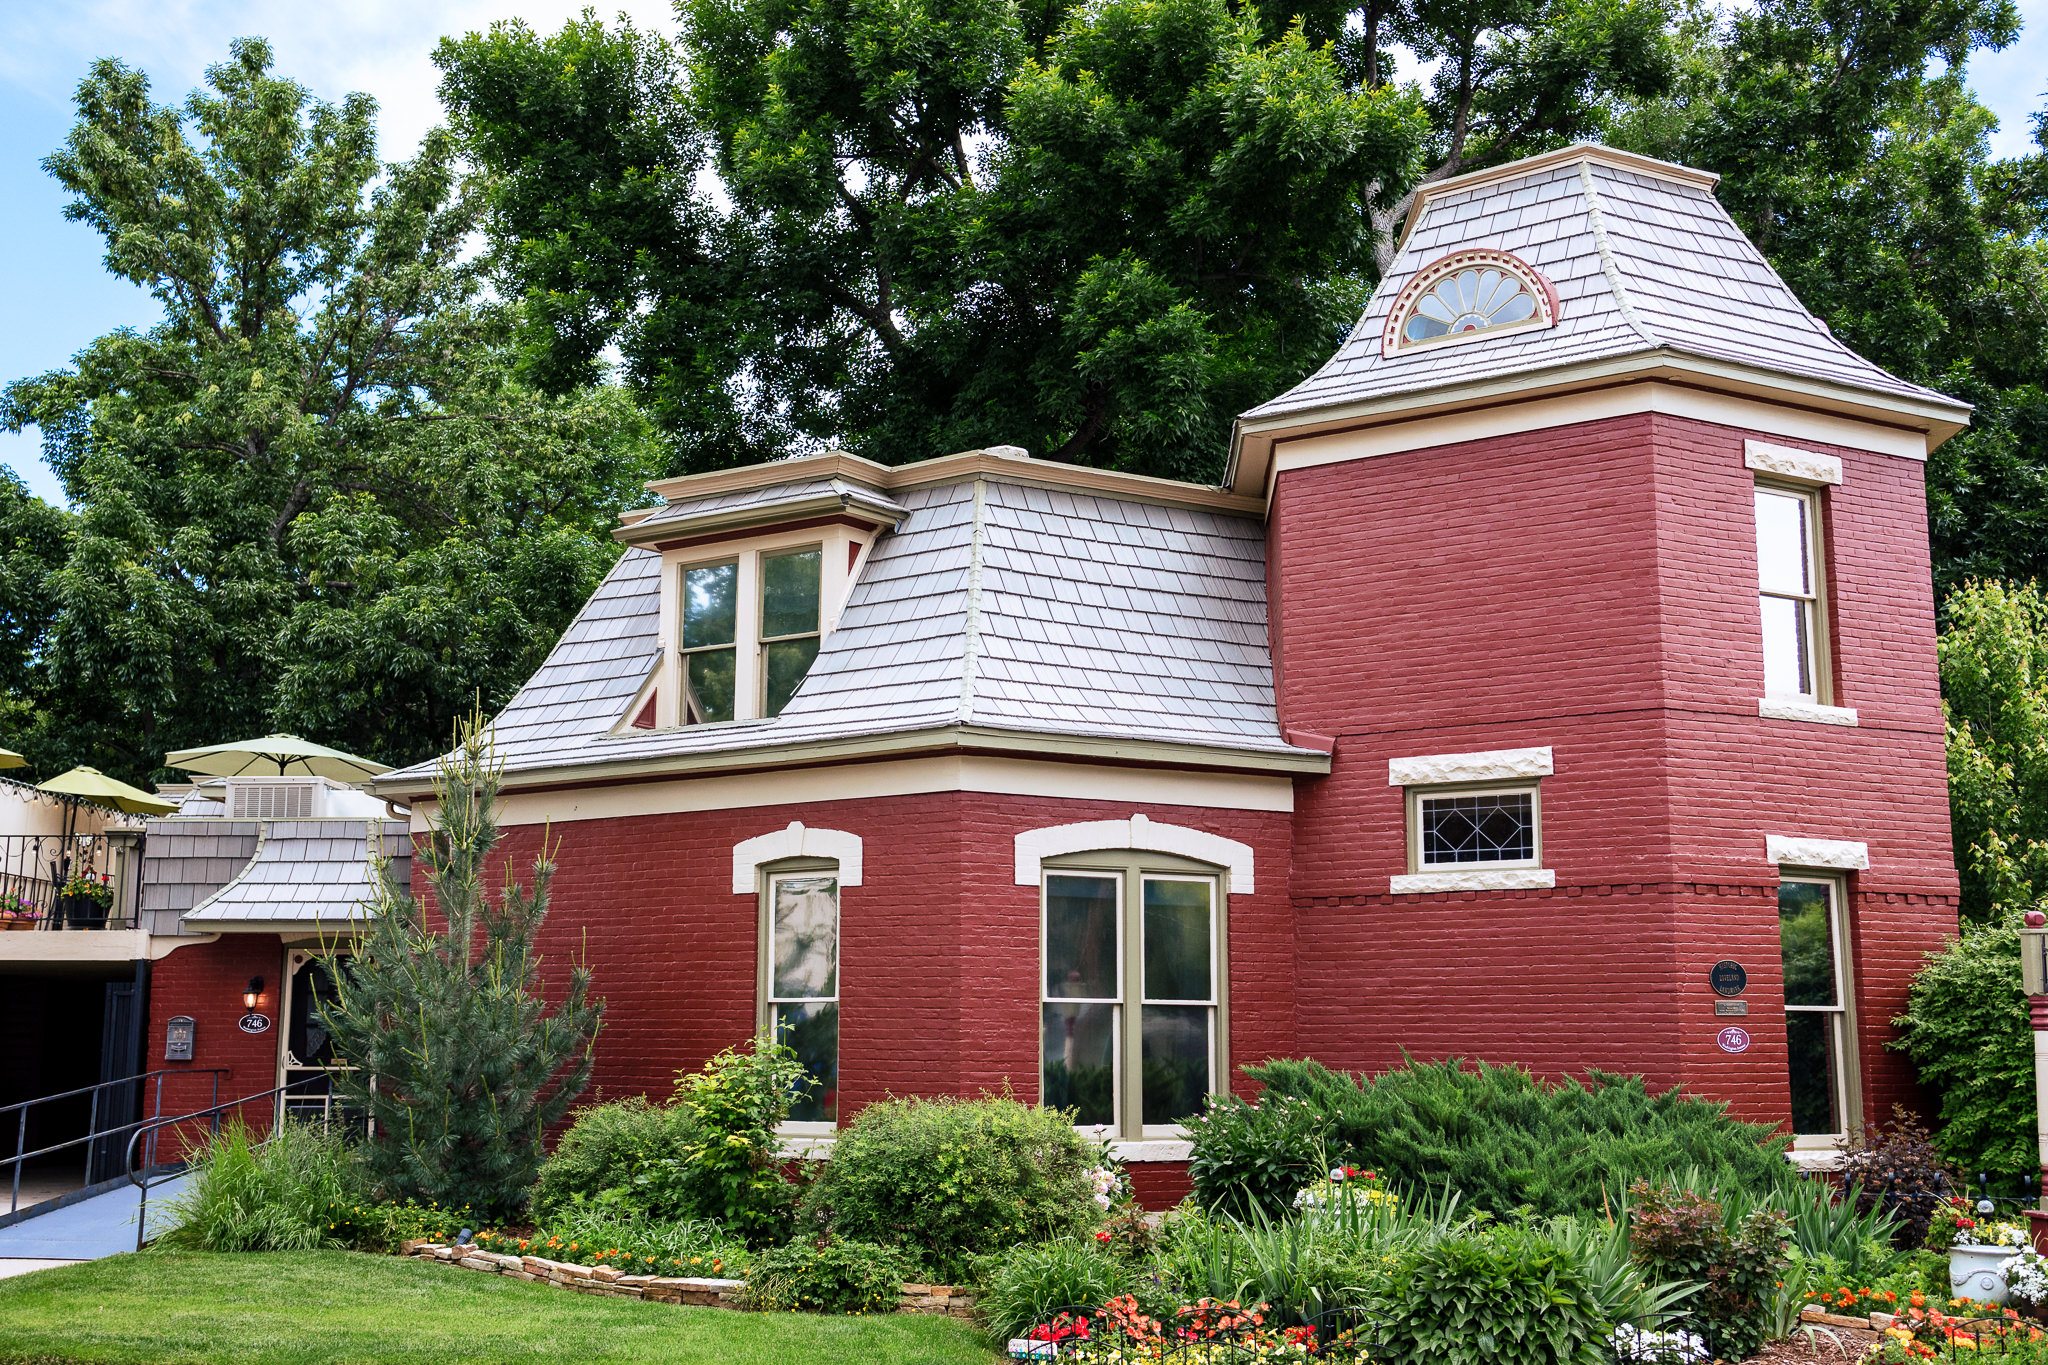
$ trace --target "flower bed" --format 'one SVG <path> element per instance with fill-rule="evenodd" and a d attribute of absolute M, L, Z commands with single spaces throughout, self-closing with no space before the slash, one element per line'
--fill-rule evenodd
<path fill-rule="evenodd" d="M 435 1261 L 465 1269 L 549 1284 L 576 1292 L 690 1306 L 721 1308 L 740 1308 L 746 1281 L 737 1279 L 637 1274 L 606 1264 L 588 1265 L 559 1261 L 535 1255 L 494 1252 L 473 1244 L 457 1245 L 409 1241 L 401 1244 L 400 1255 Z M 905 1283 L 893 1311 L 967 1318 L 973 1315 L 974 1295 L 951 1286 Z"/>

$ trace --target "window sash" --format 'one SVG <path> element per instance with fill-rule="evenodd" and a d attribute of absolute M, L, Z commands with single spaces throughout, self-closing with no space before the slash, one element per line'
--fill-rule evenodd
<path fill-rule="evenodd" d="M 1213 1006 L 1216 998 L 1216 973 L 1217 967 L 1216 934 L 1215 880 L 1208 877 L 1162 874 L 1144 874 L 1141 878 L 1141 904 L 1138 917 L 1143 960 L 1140 973 L 1140 1002 L 1144 1005 L 1192 1005 Z M 1153 996 L 1149 990 L 1152 944 L 1152 922 L 1150 899 L 1145 893 L 1151 886 L 1163 884 L 1201 885 L 1205 890 L 1207 902 L 1207 920 L 1204 948 L 1206 963 L 1207 991 L 1200 997 Z"/>
<path fill-rule="evenodd" d="M 1764 695 L 1820 701 L 1821 653 L 1819 635 L 1821 594 L 1818 499 L 1811 492 L 1758 483 L 1754 488 L 1759 610 L 1765 662 Z"/>
<path fill-rule="evenodd" d="M 839 1000 L 840 970 L 840 889 L 836 873 L 792 872 L 770 875 L 768 892 L 768 988 L 766 999 L 770 1005 L 835 1003 Z M 778 991 L 784 933 L 778 910 L 780 891 L 785 884 L 803 881 L 829 881 L 832 905 L 829 948 L 831 991 L 799 994 Z"/>
<path fill-rule="evenodd" d="M 1543 867 L 1542 799 L 1540 782 L 1448 784 L 1437 786 L 1418 786 L 1406 788 L 1409 860 L 1409 872 L 1474 871 L 1530 869 Z M 1530 856 L 1513 859 L 1430 860 L 1426 847 L 1425 830 L 1426 806 L 1431 802 L 1466 798 L 1514 795 L 1529 797 Z"/>
<path fill-rule="evenodd" d="M 1788 1024 L 1788 1085 L 1794 1105 L 1795 1144 L 1843 1138 L 1851 1125 L 1855 1056 L 1851 1011 L 1854 985 L 1850 977 L 1844 887 L 1838 879 L 1821 876 L 1782 875 L 1780 885 L 1818 886 L 1824 891 L 1829 943 L 1829 959 L 1833 977 L 1833 1003 L 1823 1004 L 1795 1004 L 1788 1002 L 1783 1006 Z M 1821 1021 L 1821 1061 L 1826 1070 L 1826 1098 L 1832 1112 L 1830 1130 L 1800 1129 L 1798 1107 L 1804 1080 L 1807 1099 L 1812 1099 L 1811 1078 L 1795 1074 L 1792 1068 L 1800 1064 L 1796 1037 L 1791 1028 L 1793 1019 L 1816 1018 Z"/>

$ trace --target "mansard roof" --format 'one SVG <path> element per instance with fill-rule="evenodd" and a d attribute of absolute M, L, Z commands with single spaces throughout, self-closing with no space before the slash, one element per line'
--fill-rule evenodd
<path fill-rule="evenodd" d="M 660 553 L 629 547 L 536 673 L 493 722 L 492 737 L 508 774 L 597 765 L 626 770 L 727 765 L 745 755 L 756 761 L 923 735 L 940 745 L 1017 748 L 1073 742 L 1100 754 L 1119 743 L 1173 746 L 1197 763 L 1204 752 L 1226 766 L 1327 767 L 1325 755 L 1285 743 L 1278 728 L 1267 632 L 1264 526 L 1248 507 L 1214 490 L 1031 461 L 1016 454 L 950 458 L 868 474 L 901 521 L 874 541 L 835 628 L 790 704 L 774 719 L 659 729 L 621 727 L 659 659 Z M 801 498 L 820 490 L 795 463 L 760 468 Z M 433 769 L 425 763 L 379 780 L 379 789 L 418 787 Z M 695 518 L 686 480 L 665 486 L 677 522 Z M 731 470 L 703 499 L 729 511 Z"/>
<path fill-rule="evenodd" d="M 1804 307 L 1716 199 L 1712 174 L 1588 143 L 1425 187 L 1410 211 L 1406 238 L 1358 324 L 1328 363 L 1296 387 L 1244 414 L 1243 422 L 1260 425 L 1382 399 L 1627 357 L 1687 356 L 1871 396 L 1878 403 L 1940 408 L 1957 424 L 1968 406 L 1892 375 L 1848 349 Z M 1410 281 L 1459 251 L 1505 251 L 1536 269 L 1554 287 L 1560 315 L 1553 326 L 1485 332 L 1430 346 L 1383 348 L 1385 328 Z"/>

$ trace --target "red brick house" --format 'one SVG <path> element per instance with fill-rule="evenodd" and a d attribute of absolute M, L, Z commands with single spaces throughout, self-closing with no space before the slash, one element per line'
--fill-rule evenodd
<path fill-rule="evenodd" d="M 1239 420 L 1224 486 L 1208 488 L 1042 462 L 1002 447 L 889 468 L 837 452 L 658 483 L 662 505 L 624 519 L 625 554 L 540 670 L 495 721 L 513 858 L 528 860 L 547 829 L 561 843 L 551 965 L 584 953 L 610 1006 L 596 1078 L 605 1095 L 668 1092 L 674 1072 L 771 1025 L 794 1043 L 822 1082 L 791 1136 L 819 1138 L 881 1096 L 1009 1089 L 1109 1126 L 1155 1199 L 1180 1183 L 1181 1118 L 1259 1058 L 1306 1054 L 1347 1069 L 1460 1053 L 1561 1074 L 1596 1065 L 1729 1100 L 1743 1116 L 1789 1124 L 1810 1150 L 1908 1095 L 1909 1077 L 1883 1044 L 1919 956 L 1956 923 L 1923 488 L 1926 454 L 1967 422 L 1967 406 L 1896 379 L 1849 352 L 1806 312 L 1718 205 L 1710 175 L 1598 147 L 1576 147 L 1425 187 L 1398 257 L 1356 329 L 1318 374 Z M 199 1000 L 176 981 L 247 976 L 285 949 L 275 934 L 215 968 L 233 934 L 157 962 L 158 999 Z M 431 766 L 375 783 L 426 825 Z"/>

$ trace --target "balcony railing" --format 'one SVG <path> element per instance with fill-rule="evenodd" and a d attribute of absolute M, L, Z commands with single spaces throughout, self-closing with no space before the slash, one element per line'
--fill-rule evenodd
<path fill-rule="evenodd" d="M 0 931 L 57 931 L 138 928 L 133 871 L 140 868 L 141 835 L 134 831 L 73 835 L 0 835 Z M 96 894 L 86 891 L 87 879 L 102 889 Z"/>

